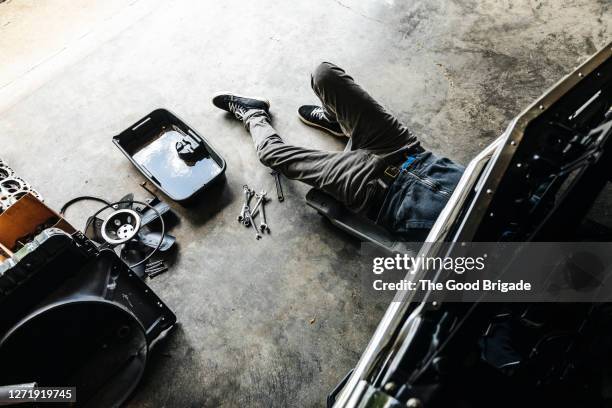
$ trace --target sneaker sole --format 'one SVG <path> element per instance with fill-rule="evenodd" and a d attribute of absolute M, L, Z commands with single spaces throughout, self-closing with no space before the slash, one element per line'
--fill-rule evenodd
<path fill-rule="evenodd" d="M 236 97 L 252 99 L 255 99 L 265 103 L 267 105 L 267 109 L 269 110 L 271 105 L 270 101 L 268 99 L 260 97 L 254 96 L 247 96 L 234 93 L 230 92 L 218 92 L 213 95 L 213 96 L 211 100 L 212 101 L 216 98 L 223 95 L 228 95 Z M 215 107 L 222 109 L 216 105 L 212 102 Z"/>
<path fill-rule="evenodd" d="M 325 131 L 337 137 L 348 137 L 343 133 L 336 132 L 330 129 L 318 124 L 309 121 L 303 117 L 299 114 L 298 113 L 298 118 L 305 124 L 309 126 L 324 130 Z"/>

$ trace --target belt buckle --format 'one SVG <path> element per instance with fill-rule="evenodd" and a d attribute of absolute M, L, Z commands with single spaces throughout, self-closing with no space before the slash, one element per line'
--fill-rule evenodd
<path fill-rule="evenodd" d="M 389 166 L 385 169 L 384 174 L 392 178 L 396 178 L 399 175 L 400 171 L 397 167 L 393 166 Z"/>

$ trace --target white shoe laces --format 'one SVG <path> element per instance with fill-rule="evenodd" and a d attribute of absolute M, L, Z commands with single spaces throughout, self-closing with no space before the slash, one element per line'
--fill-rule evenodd
<path fill-rule="evenodd" d="M 311 111 L 311 115 L 318 119 L 319 120 L 324 120 L 329 121 L 326 114 L 325 113 L 324 109 L 321 107 L 316 107 Z"/>
<path fill-rule="evenodd" d="M 245 108 L 240 104 L 235 102 L 230 102 L 229 101 L 228 106 L 229 111 L 233 113 L 237 119 L 242 120 L 243 120 L 244 116 L 246 112 Z"/>

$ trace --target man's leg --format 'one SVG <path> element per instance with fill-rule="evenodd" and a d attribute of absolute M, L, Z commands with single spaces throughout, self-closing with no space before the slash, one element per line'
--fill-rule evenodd
<path fill-rule="evenodd" d="M 361 211 L 367 208 L 368 199 L 372 196 L 377 178 L 380 172 L 380 160 L 375 156 L 363 151 L 353 151 L 335 152 L 323 151 L 286 144 L 271 125 L 267 112 L 263 110 L 248 110 L 244 116 L 245 126 L 252 136 L 259 159 L 264 165 L 279 171 L 288 178 L 301 181 L 326 192 L 355 211 Z"/>
<path fill-rule="evenodd" d="M 402 123 L 377 102 L 363 89 L 341 68 L 331 63 L 323 62 L 314 71 L 311 78 L 311 84 L 312 88 L 321 101 L 328 117 L 337 121 L 343 131 L 350 139 L 347 146 L 347 150 L 363 149 L 383 152 L 392 151 L 409 146 L 418 146 L 418 140 Z"/>

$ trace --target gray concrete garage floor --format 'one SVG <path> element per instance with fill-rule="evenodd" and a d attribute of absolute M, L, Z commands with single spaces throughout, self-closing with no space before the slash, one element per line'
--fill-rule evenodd
<path fill-rule="evenodd" d="M 177 261 L 170 271 L 150 284 L 176 313 L 181 323 L 169 341 L 159 348 L 142 383 L 128 405 L 136 407 L 320 407 L 333 386 L 356 363 L 385 309 L 362 298 L 358 275 L 368 268 L 358 260 L 360 243 L 337 231 L 303 204 L 307 186 L 285 181 L 286 202 L 271 202 L 268 213 L 273 235 L 256 244 L 251 233 L 236 224 L 244 183 L 273 191 L 273 180 L 257 159 L 243 127 L 212 107 L 209 97 L 218 90 L 233 90 L 270 97 L 275 125 L 288 142 L 326 149 L 342 149 L 343 142 L 302 125 L 294 115 L 299 104 L 316 102 L 309 86 L 309 73 L 318 61 L 329 60 L 345 67 L 358 81 L 407 123 L 429 148 L 464 163 L 495 138 L 521 108 L 611 39 L 612 9 L 610 0 L 456 0 L 358 1 L 354 0 L 225 2 L 215 1 L 154 1 L 70 2 L 54 0 L 39 2 L 13 0 L 0 4 L 1 52 L 5 75 L 0 78 L 0 156 L 38 188 L 55 209 L 74 196 L 88 194 L 117 199 L 130 191 L 144 197 L 138 185 L 143 178 L 112 144 L 110 138 L 155 108 L 168 107 L 207 137 L 228 161 L 227 183 L 192 209 L 172 204 L 182 223 L 172 231 L 181 243 Z M 83 205 L 70 211 L 68 219 L 80 227 L 93 206 Z"/>

